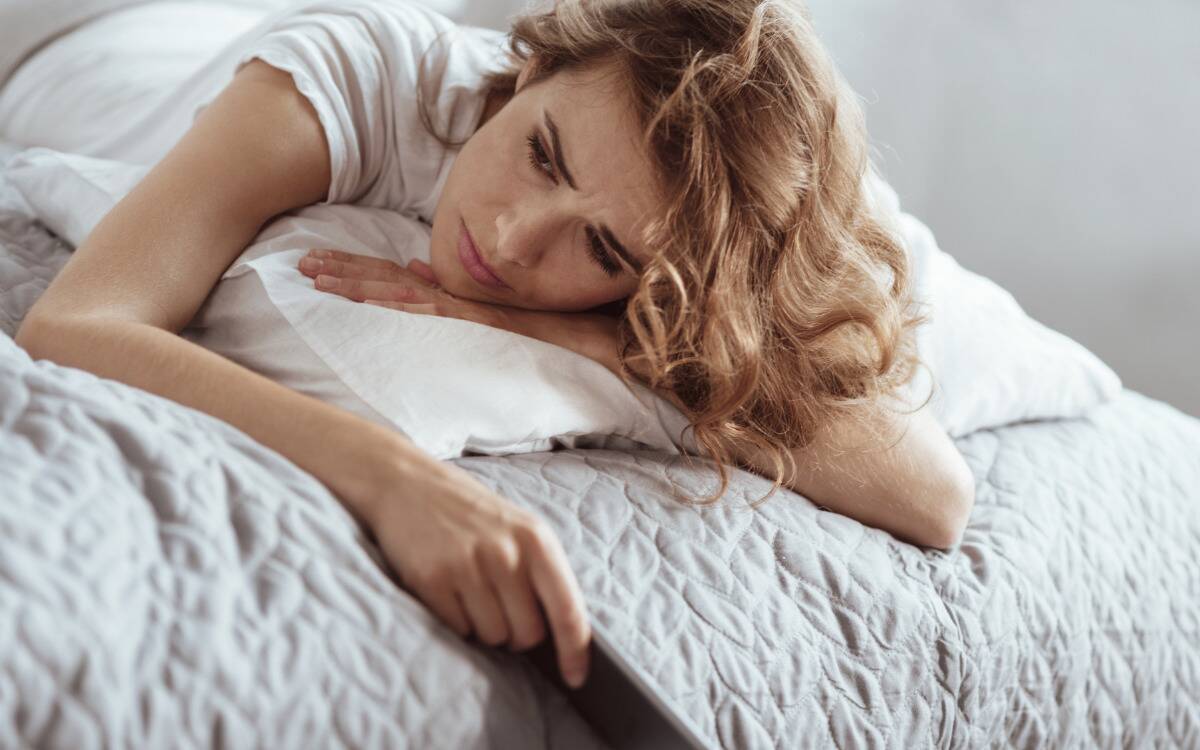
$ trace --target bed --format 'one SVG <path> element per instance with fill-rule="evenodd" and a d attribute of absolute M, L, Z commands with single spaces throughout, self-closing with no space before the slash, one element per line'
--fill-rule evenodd
<path fill-rule="evenodd" d="M 559 534 L 588 602 L 593 628 L 616 661 L 650 689 L 664 712 L 711 748 L 838 747 L 1200 747 L 1200 420 L 1127 390 L 1083 419 L 1028 423 L 977 432 L 957 441 L 977 479 L 977 504 L 961 544 L 948 551 L 920 549 L 787 492 L 750 511 L 766 480 L 739 471 L 723 504 L 699 511 L 675 503 L 673 488 L 704 493 L 715 477 L 665 453 L 577 450 L 456 460 L 490 487 L 544 517 Z M 14 146 L 0 143 L 0 654 L 0 747 L 192 746 L 585 748 L 610 746 L 612 729 L 595 725 L 526 657 L 461 641 L 392 580 L 369 539 L 319 481 L 225 423 L 150 394 L 73 369 L 32 361 L 10 340 L 25 313 L 68 257 L 71 248 L 41 226 L 2 174 Z"/>

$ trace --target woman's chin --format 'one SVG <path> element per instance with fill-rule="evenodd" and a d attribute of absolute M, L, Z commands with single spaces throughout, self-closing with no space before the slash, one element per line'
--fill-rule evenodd
<path fill-rule="evenodd" d="M 439 281 L 441 288 L 452 295 L 461 299 L 496 304 L 511 304 L 488 294 L 464 272 L 452 272 L 440 273 L 435 267 L 434 272 Z M 461 271 L 461 269 L 455 269 L 455 271 Z"/>
<path fill-rule="evenodd" d="M 459 297 L 470 297 L 463 292 L 471 280 L 461 278 L 460 273 L 461 269 L 452 265 L 448 262 L 443 262 L 445 256 L 434 253 L 430 260 L 430 267 L 434 276 L 437 280 L 438 286 L 453 295 Z"/>

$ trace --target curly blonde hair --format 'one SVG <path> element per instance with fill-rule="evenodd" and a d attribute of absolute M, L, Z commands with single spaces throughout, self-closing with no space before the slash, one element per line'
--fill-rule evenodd
<path fill-rule="evenodd" d="M 621 317 L 621 359 L 627 381 L 635 376 L 672 393 L 685 408 L 696 442 L 719 466 L 720 488 L 702 502 L 717 501 L 725 492 L 736 447 L 752 447 L 772 463 L 774 486 L 758 503 L 772 496 L 795 466 L 792 450 L 809 445 L 818 427 L 830 420 L 859 417 L 911 380 L 917 365 L 914 329 L 923 320 L 912 303 L 906 251 L 872 212 L 861 187 L 869 164 L 863 111 L 816 37 L 806 9 L 785 0 L 560 0 L 552 10 L 515 19 L 509 38 L 512 67 L 488 77 L 489 93 L 513 94 L 520 66 L 536 55 L 535 81 L 563 69 L 610 62 L 624 76 L 653 166 L 665 189 L 666 210 L 647 231 L 646 244 L 654 253 Z"/>

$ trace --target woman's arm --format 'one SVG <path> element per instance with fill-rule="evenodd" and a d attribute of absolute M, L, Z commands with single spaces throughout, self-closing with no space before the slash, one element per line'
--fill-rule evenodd
<path fill-rule="evenodd" d="M 267 221 L 280 213 L 324 199 L 330 177 L 329 156 L 318 117 L 306 99 L 296 90 L 289 75 L 255 59 L 241 69 L 227 87 L 200 114 L 185 135 L 95 227 L 27 315 L 18 336 L 25 345 L 54 347 L 55 337 L 36 335 L 53 321 L 84 317 L 143 322 L 176 333 L 188 324 L 219 279 Z"/>
<path fill-rule="evenodd" d="M 175 335 L 194 315 L 222 274 L 271 217 L 323 198 L 331 177 L 328 152 L 318 118 L 289 75 L 256 61 L 244 67 L 169 153 L 92 231 L 27 316 L 15 338 L 31 355 L 129 384 L 215 416 L 278 452 L 323 482 L 375 536 L 388 563 L 410 590 L 463 637 L 473 631 L 489 646 L 506 642 L 519 651 L 544 639 L 539 599 L 555 639 L 563 675 L 586 674 L 590 631 L 583 599 L 557 538 L 542 520 L 495 495 L 466 472 L 423 453 L 400 434 L 289 389 Z"/>
<path fill-rule="evenodd" d="M 973 474 L 955 445 L 926 406 L 911 415 L 881 408 L 858 420 L 823 425 L 806 448 L 792 450 L 795 472 L 783 478 L 783 486 L 801 494 L 816 504 L 888 532 L 902 540 L 920 546 L 949 548 L 959 543 L 974 504 L 975 486 Z M 605 352 L 598 358 L 613 372 L 620 373 L 615 345 L 602 346 L 597 332 L 604 325 L 595 319 L 584 319 L 575 323 L 576 331 L 561 340 L 583 353 Z M 734 453 L 739 463 L 761 475 L 769 476 L 773 466 L 764 456 L 753 448 L 741 448 Z M 657 390 L 658 394 L 683 409 L 674 393 Z"/>
<path fill-rule="evenodd" d="M 857 420 L 822 425 L 808 447 L 792 450 L 796 470 L 783 478 L 782 485 L 801 494 L 816 504 L 882 530 L 915 545 L 946 549 L 958 545 L 974 505 L 975 480 L 965 460 L 927 406 L 912 414 L 880 408 Z M 561 337 L 560 344 L 597 358 L 616 374 L 620 372 L 614 336 L 606 346 L 603 321 L 593 316 L 574 321 L 571 335 Z M 772 464 L 754 448 L 740 448 L 734 452 L 738 463 L 765 477 L 770 475 Z M 548 318 L 540 323 L 531 320 L 525 324 L 533 330 L 554 330 Z M 683 410 L 675 394 L 665 391 L 656 392 Z"/>
<path fill-rule="evenodd" d="M 137 321 L 81 316 L 47 323 L 25 341 L 32 354 L 126 383 L 217 417 L 273 449 L 319 479 L 373 535 L 389 565 L 405 586 L 461 637 L 474 636 L 489 647 L 507 644 L 512 651 L 527 651 L 552 634 L 564 680 L 576 687 L 587 677 L 591 633 L 584 599 L 558 538 L 544 520 L 504 500 L 459 467 L 434 459 L 396 432 L 289 389 L 164 330 Z"/>
<path fill-rule="evenodd" d="M 286 429 L 292 413 L 306 413 L 310 424 L 330 415 L 328 410 L 301 407 L 301 397 L 174 335 L 189 322 L 222 274 L 272 215 L 321 199 L 329 180 L 329 165 L 320 124 L 286 74 L 254 60 L 239 72 L 232 83 L 202 112 L 189 132 L 92 231 L 27 315 L 15 338 L 34 358 L 45 358 L 133 385 L 219 417 L 294 459 L 308 458 L 307 431 Z M 336 482 L 347 482 L 327 470 L 339 457 L 314 454 L 308 462 Z M 254 123 L 232 129 L 227 123 Z M 360 518 L 364 508 L 350 508 Z M 275 411 L 283 403 L 292 409 Z"/>
<path fill-rule="evenodd" d="M 824 425 L 809 446 L 794 451 L 795 473 L 784 478 L 783 485 L 824 507 L 886 531 L 909 543 L 948 549 L 959 542 L 974 503 L 974 477 L 959 451 L 926 407 L 910 415 L 881 409 L 860 421 Z M 302 260 L 299 271 L 315 279 L 320 276 L 334 283 L 323 290 L 358 301 L 376 300 L 378 304 L 403 311 L 466 319 L 553 343 L 596 360 L 618 375 L 617 324 L 614 318 L 594 314 L 537 312 L 458 299 L 433 287 L 437 281 L 428 265 L 415 261 L 405 270 L 391 262 L 334 250 L 319 250 Z M 771 468 L 763 456 L 745 448 L 735 454 L 739 463 L 765 476 Z M 682 408 L 673 393 L 660 391 L 660 395 Z"/>
<path fill-rule="evenodd" d="M 792 452 L 796 462 L 795 474 L 785 478 L 784 485 L 808 497 L 812 502 L 888 532 L 911 544 L 946 549 L 959 543 L 974 504 L 975 484 L 973 475 L 951 439 L 931 415 L 928 406 L 912 415 L 881 410 L 860 423 L 844 422 L 824 426 L 809 446 Z M 759 455 L 744 450 L 740 458 L 758 473 L 765 473 L 770 465 Z"/>

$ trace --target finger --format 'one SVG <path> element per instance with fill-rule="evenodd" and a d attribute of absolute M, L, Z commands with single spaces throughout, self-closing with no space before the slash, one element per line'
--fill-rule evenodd
<path fill-rule="evenodd" d="M 471 632 L 471 624 L 454 590 L 444 586 L 428 586 L 414 592 L 423 603 L 449 627 L 461 637 L 466 638 Z"/>
<path fill-rule="evenodd" d="M 464 581 L 459 584 L 458 594 L 478 639 L 486 645 L 497 646 L 509 640 L 508 624 L 502 608 L 492 587 L 486 580 L 481 579 L 477 581 Z"/>
<path fill-rule="evenodd" d="M 359 302 L 371 299 L 396 302 L 424 303 L 433 302 L 435 292 L 428 288 L 409 285 L 403 282 L 380 281 L 357 279 L 343 279 L 322 274 L 314 278 L 314 284 L 317 289 L 340 295 Z"/>
<path fill-rule="evenodd" d="M 308 255 L 314 258 L 326 260 L 332 260 L 344 263 L 350 263 L 385 270 L 392 268 L 399 268 L 398 264 L 390 260 L 328 248 L 312 249 Z"/>
<path fill-rule="evenodd" d="M 411 280 L 425 286 L 425 280 L 394 265 L 390 268 L 384 268 L 369 266 L 335 260 L 321 259 L 304 256 L 298 263 L 299 271 L 308 276 L 328 275 L 341 278 L 362 279 L 397 282 Z"/>
<path fill-rule="evenodd" d="M 305 275 L 312 276 L 323 274 L 347 278 L 369 279 L 398 282 L 409 282 L 425 287 L 437 286 L 427 278 L 401 266 L 393 261 L 332 250 L 312 250 L 298 262 L 298 266 Z"/>
<path fill-rule="evenodd" d="M 335 260 L 322 259 L 305 256 L 299 260 L 297 266 L 304 275 L 315 278 L 320 275 L 327 275 L 340 278 L 384 281 L 394 283 L 400 283 L 423 288 L 437 288 L 424 277 L 393 264 L 388 267 L 369 266 Z"/>
<path fill-rule="evenodd" d="M 591 638 L 591 630 L 582 593 L 559 541 L 550 531 L 536 534 L 531 546 L 530 571 L 535 591 L 542 604 L 554 636 L 560 669 L 567 684 L 577 688 L 586 680 L 589 658 L 588 645 Z"/>
<path fill-rule="evenodd" d="M 437 305 L 433 304 L 414 304 L 388 301 L 372 300 L 365 300 L 365 304 L 411 313 L 434 316 L 440 316 Z"/>
<path fill-rule="evenodd" d="M 425 279 L 434 285 L 438 285 L 438 281 L 431 267 L 426 263 L 422 261 L 414 259 L 406 266 L 407 270 L 411 271 Z"/>
<path fill-rule="evenodd" d="M 539 610 L 529 579 L 527 568 L 521 565 L 514 568 L 506 568 L 498 565 L 489 571 L 493 587 L 496 591 L 508 623 L 510 636 L 508 645 L 510 650 L 518 652 L 533 648 L 545 638 L 545 626 L 543 617 Z"/>

